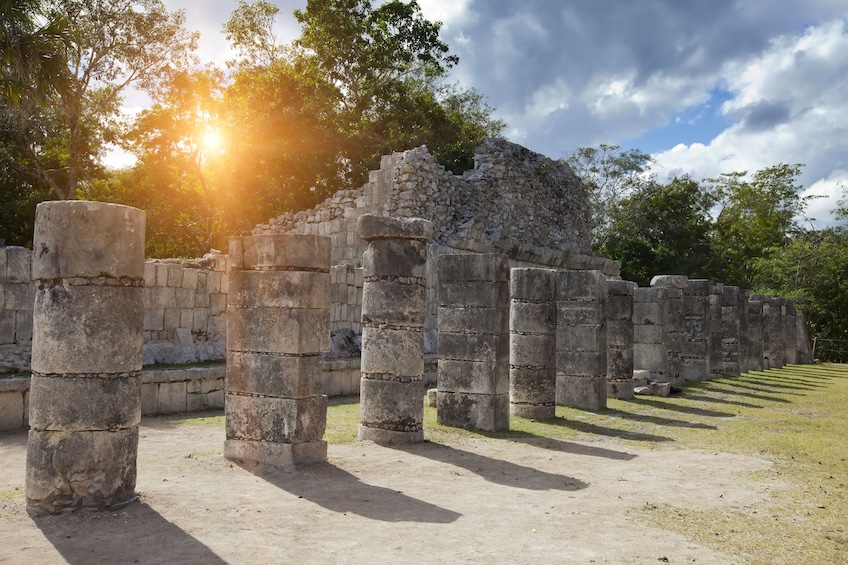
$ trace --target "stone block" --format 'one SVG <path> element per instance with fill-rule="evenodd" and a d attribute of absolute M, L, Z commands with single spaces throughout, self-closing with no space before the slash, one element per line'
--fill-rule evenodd
<path fill-rule="evenodd" d="M 178 327 L 191 331 L 193 327 L 194 317 L 194 310 L 191 308 L 183 308 L 179 310 L 180 314 L 180 321 Z"/>
<path fill-rule="evenodd" d="M 32 340 L 33 322 L 33 314 L 31 310 L 22 311 L 20 310 L 15 313 L 15 339 L 18 343 Z"/>
<path fill-rule="evenodd" d="M 115 204 L 81 201 L 47 201 L 37 205 L 34 235 L 34 248 L 39 250 L 32 265 L 32 278 L 37 279 L 49 279 L 79 277 L 125 277 L 142 279 L 144 275 L 144 248 L 145 214 L 142 210 Z"/>
<path fill-rule="evenodd" d="M 181 285 L 180 286 L 184 289 L 189 289 L 195 291 L 197 290 L 198 273 L 198 269 L 185 267 L 183 270 Z"/>
<path fill-rule="evenodd" d="M 656 302 L 640 302 L 634 304 L 632 320 L 634 325 L 663 325 L 666 320 L 666 308 L 664 303 Z"/>
<path fill-rule="evenodd" d="M 512 300 L 509 316 L 509 330 L 515 332 L 538 333 L 554 333 L 556 325 L 556 308 L 554 302 L 543 302 L 539 303 L 527 302 L 520 302 Z"/>
<path fill-rule="evenodd" d="M 567 350 L 563 351 L 557 351 L 556 358 L 557 375 L 562 374 L 578 376 L 605 376 L 607 368 L 606 350 L 596 352 L 594 351 L 574 351 Z"/>
<path fill-rule="evenodd" d="M 556 342 L 556 335 L 552 333 L 544 334 L 518 334 L 512 333 L 510 337 L 509 346 L 509 364 L 516 367 L 550 368 L 555 366 Z"/>
<path fill-rule="evenodd" d="M 283 309 L 261 308 L 252 309 L 238 308 L 229 308 L 227 318 L 227 331 L 229 348 L 234 351 L 248 351 L 293 354 L 301 354 L 318 353 L 328 349 L 330 332 L 328 311 L 324 309 Z"/>
<path fill-rule="evenodd" d="M 708 296 L 710 293 L 710 287 L 711 283 L 707 280 L 703 279 L 691 279 L 687 281 L 687 286 L 684 290 L 686 295 L 701 296 Z"/>
<path fill-rule="evenodd" d="M 0 430 L 9 430 L 22 428 L 24 425 L 24 393 L 16 391 L 0 392 Z"/>
<path fill-rule="evenodd" d="M 556 333 L 556 347 L 557 351 L 587 351 L 596 352 L 606 349 L 606 332 L 604 327 L 592 326 L 587 327 L 558 327 Z"/>
<path fill-rule="evenodd" d="M 30 423 L 33 428 L 42 430 L 65 431 L 108 430 L 134 427 L 139 424 L 141 415 L 140 404 L 141 380 L 139 376 L 105 378 L 65 376 L 42 376 L 34 373 L 31 380 L 30 396 L 31 400 Z"/>
<path fill-rule="evenodd" d="M 530 404 L 510 403 L 510 415 L 535 420 L 541 420 L 552 419 L 556 417 L 555 410 L 555 404 Z"/>
<path fill-rule="evenodd" d="M 607 320 L 631 320 L 633 316 L 634 304 L 632 294 L 630 295 L 610 295 L 607 299 L 605 312 Z"/>
<path fill-rule="evenodd" d="M 16 343 L 15 337 L 16 321 L 16 312 L 12 310 L 0 310 L 0 345 L 12 344 Z"/>
<path fill-rule="evenodd" d="M 224 445 L 223 455 L 226 459 L 248 465 L 266 466 L 280 468 L 298 465 L 305 465 L 327 461 L 327 441 L 319 441 L 300 443 L 274 443 L 258 441 L 227 439 Z"/>
<path fill-rule="evenodd" d="M 190 327 L 193 332 L 206 333 L 208 329 L 208 325 L 209 313 L 207 308 L 195 308 L 193 311 L 193 321 Z"/>
<path fill-rule="evenodd" d="M 187 386 L 185 381 L 180 382 L 164 382 L 159 384 L 158 413 L 161 414 L 184 413 L 187 409 L 186 399 L 187 393 Z"/>
<path fill-rule="evenodd" d="M 640 325 L 642 324 L 633 326 L 634 344 L 661 344 L 665 343 L 667 335 L 663 325 Z"/>
<path fill-rule="evenodd" d="M 438 331 L 462 333 L 507 333 L 508 329 L 509 311 L 508 307 L 490 308 L 449 307 L 441 306 L 438 310 Z"/>
<path fill-rule="evenodd" d="M 194 308 L 195 296 L 195 291 L 193 290 L 182 288 L 174 288 L 175 298 L 175 308 L 188 309 Z"/>
<path fill-rule="evenodd" d="M 509 356 L 509 334 L 475 334 L 440 332 L 438 350 L 440 359 L 448 359 L 474 361 L 489 363 L 508 362 Z"/>
<path fill-rule="evenodd" d="M 551 269 L 529 268 L 513 268 L 511 271 L 510 282 L 511 297 L 516 300 L 537 301 L 554 301 L 556 298 L 556 284 L 557 282 L 556 271 Z"/>
<path fill-rule="evenodd" d="M 363 323 L 370 324 L 377 324 L 381 323 L 398 326 L 412 327 L 423 327 L 425 318 L 426 298 L 426 287 L 421 284 L 410 284 L 401 282 L 397 280 L 381 280 L 365 284 L 363 291 L 361 318 Z M 346 287 L 356 292 L 355 287 Z"/>
<path fill-rule="evenodd" d="M 434 226 L 432 222 L 421 218 L 403 218 L 383 217 L 370 214 L 364 214 L 357 219 L 357 232 L 361 240 L 371 242 L 375 240 L 396 238 L 403 239 L 425 241 L 431 240 L 434 235 Z"/>
<path fill-rule="evenodd" d="M 687 317 L 684 321 L 684 333 L 691 338 L 702 339 L 706 339 L 708 324 L 707 319 L 702 317 Z"/>
<path fill-rule="evenodd" d="M 457 282 L 484 282 L 508 282 L 510 274 L 507 259 L 504 255 L 488 254 L 454 254 L 452 255 L 443 255 L 438 258 L 438 279 L 440 283 Z"/>
<path fill-rule="evenodd" d="M 624 379 L 628 378 L 632 375 L 634 364 L 634 353 L 632 348 L 609 348 L 607 351 L 607 369 L 606 374 L 608 379 Z"/>
<path fill-rule="evenodd" d="M 327 273 L 299 271 L 248 271 L 234 270 L 229 272 L 229 292 L 227 296 L 230 305 L 242 308 L 255 308 L 259 307 L 276 308 L 328 308 L 330 304 L 330 281 Z"/>
<path fill-rule="evenodd" d="M 176 308 L 164 308 L 164 319 L 163 330 L 175 330 L 181 326 L 181 310 Z"/>
<path fill-rule="evenodd" d="M 269 354 L 234 352 L 229 353 L 227 361 L 227 391 L 234 393 L 254 394 L 265 396 L 293 398 L 304 398 L 322 395 L 323 373 L 320 356 L 286 356 Z"/>
<path fill-rule="evenodd" d="M 142 416 L 148 416 L 158 414 L 158 395 L 159 383 L 142 383 L 140 400 Z"/>
<path fill-rule="evenodd" d="M 33 371 L 45 374 L 88 373 L 119 373 L 141 370 L 144 318 L 142 288 L 53 285 L 37 291 L 35 301 L 33 347 Z"/>
<path fill-rule="evenodd" d="M 569 302 L 557 301 L 557 327 L 577 326 L 588 327 L 599 327 L 603 325 L 605 321 L 604 310 L 596 303 L 574 302 Z"/>
<path fill-rule="evenodd" d="M 200 411 L 208 409 L 209 407 L 207 400 L 207 394 L 199 391 L 194 392 L 188 392 L 186 396 L 186 411 L 189 412 Z"/>
<path fill-rule="evenodd" d="M 7 253 L 8 247 L 0 246 L 0 288 L 2 288 L 2 283 L 7 282 Z"/>
<path fill-rule="evenodd" d="M 416 381 L 404 383 L 396 381 L 362 378 L 360 384 L 360 396 L 362 400 L 360 411 L 360 424 L 366 427 L 405 433 L 420 433 L 423 425 L 424 384 L 420 381 Z M 416 436 L 409 438 L 414 441 Z"/>
<path fill-rule="evenodd" d="M 440 391 L 475 393 L 488 394 L 507 394 L 509 389 L 509 365 L 504 362 L 482 362 L 444 359 L 440 359 L 438 363 L 438 372 L 437 383 Z"/>
<path fill-rule="evenodd" d="M 509 391 L 511 402 L 526 404 L 548 404 L 553 405 L 555 401 L 556 385 L 556 368 L 541 368 L 511 367 L 510 372 L 510 378 Z"/>
<path fill-rule="evenodd" d="M 226 434 L 228 439 L 262 441 L 276 443 L 300 443 L 322 440 L 326 427 L 327 397 L 322 395 L 298 399 L 265 397 L 243 396 L 228 392 L 226 398 Z"/>
<path fill-rule="evenodd" d="M 361 372 L 368 374 L 384 374 L 402 377 L 421 378 L 423 374 L 424 359 L 423 332 L 397 329 L 369 327 L 365 326 L 362 332 Z"/>
<path fill-rule="evenodd" d="M 136 496 L 135 485 L 137 472 L 136 459 L 138 440 L 138 427 L 110 431 L 50 431 L 31 429 L 28 438 L 26 488 L 27 505 L 54 512 L 67 508 L 97 508 L 104 509 L 131 501 Z"/>
<path fill-rule="evenodd" d="M 607 295 L 606 278 L 600 271 L 592 270 L 587 271 L 567 271 L 558 273 L 557 294 L 557 300 L 567 300 L 597 302 L 605 302 Z"/>
<path fill-rule="evenodd" d="M 211 315 L 219 315 L 226 312 L 228 300 L 228 294 L 214 293 L 209 295 L 209 307 Z"/>
<path fill-rule="evenodd" d="M 329 271 L 331 250 L 331 240 L 327 237 L 314 235 L 288 234 L 286 235 L 261 235 L 238 237 L 231 237 L 229 245 L 229 261 L 230 271 L 269 268 L 291 268 L 305 270 Z"/>
<path fill-rule="evenodd" d="M 29 283 L 33 280 L 32 273 L 32 253 L 28 248 L 14 246 L 6 247 L 6 281 L 10 283 Z"/>
<path fill-rule="evenodd" d="M 145 288 L 150 288 L 156 286 L 156 263 L 152 261 L 145 261 L 144 266 L 144 276 L 143 274 Z"/>
<path fill-rule="evenodd" d="M 165 329 L 164 320 L 165 311 L 164 308 L 145 308 L 144 313 L 144 331 L 159 331 Z"/>
<path fill-rule="evenodd" d="M 207 404 L 209 408 L 225 408 L 225 392 L 222 388 L 221 390 L 210 391 L 207 395 Z"/>
<path fill-rule="evenodd" d="M 376 277 L 380 278 L 395 277 L 409 277 L 426 278 L 427 250 L 426 242 L 422 241 L 395 239 L 385 239 L 370 242 L 362 258 L 364 273 L 365 277 Z"/>
<path fill-rule="evenodd" d="M 688 282 L 688 278 L 683 275 L 657 275 L 652 278 L 650 285 L 653 287 L 664 287 L 680 289 L 686 289 Z"/>
<path fill-rule="evenodd" d="M 207 292 L 196 291 L 194 298 L 194 308 L 209 308 L 210 304 L 210 296 Z"/>
<path fill-rule="evenodd" d="M 634 342 L 634 328 L 633 323 L 628 319 L 623 320 L 608 320 L 606 323 L 606 343 L 608 347 L 614 346 L 631 347 Z"/>
<path fill-rule="evenodd" d="M 632 380 L 607 380 L 607 398 L 626 399 L 630 399 L 634 398 L 634 384 Z"/>
<path fill-rule="evenodd" d="M 508 283 L 504 281 L 500 282 L 455 282 L 445 283 L 439 282 L 439 306 L 485 308 L 501 308 L 508 309 L 510 304 Z"/>
<path fill-rule="evenodd" d="M 440 390 L 437 399 L 437 420 L 439 424 L 488 431 L 503 431 L 509 429 L 509 396 L 505 394 L 494 395 L 488 394 L 477 394 L 457 392 L 445 392 Z"/>
<path fill-rule="evenodd" d="M 34 306 L 35 286 L 31 283 L 8 283 L 4 285 L 5 307 L 6 310 L 32 311 Z"/>
<path fill-rule="evenodd" d="M 687 295 L 684 296 L 684 315 L 689 317 L 698 316 L 706 316 L 708 309 L 708 297 L 697 295 Z"/>
<path fill-rule="evenodd" d="M 578 376 L 564 375 L 557 373 L 557 404 L 587 410 L 600 410 L 606 408 L 606 395 L 607 381 L 604 376 Z"/>
<path fill-rule="evenodd" d="M 640 287 L 635 289 L 634 290 L 634 304 L 641 303 L 661 303 L 667 301 L 667 290 L 664 288 L 654 288 Z"/>

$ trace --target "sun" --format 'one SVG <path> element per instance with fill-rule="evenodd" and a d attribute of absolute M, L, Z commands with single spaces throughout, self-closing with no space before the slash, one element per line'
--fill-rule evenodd
<path fill-rule="evenodd" d="M 219 151 L 223 149 L 223 140 L 221 135 L 217 129 L 207 129 L 202 138 L 202 146 L 208 151 Z"/>

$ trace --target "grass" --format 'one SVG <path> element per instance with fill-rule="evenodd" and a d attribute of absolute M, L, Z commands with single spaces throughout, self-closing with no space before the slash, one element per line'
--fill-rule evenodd
<path fill-rule="evenodd" d="M 557 406 L 555 419 L 538 421 L 512 417 L 509 432 L 478 432 L 438 425 L 435 408 L 424 405 L 425 440 L 445 444 L 464 436 L 482 436 L 540 443 L 607 437 L 645 449 L 696 449 L 753 456 L 772 462 L 769 470 L 740 477 L 741 481 L 767 480 L 773 485 L 768 499 L 750 507 L 710 510 L 649 503 L 629 512 L 652 526 L 676 531 L 701 544 L 735 556 L 754 564 L 848 564 L 848 365 L 826 364 L 794 366 L 688 384 L 681 394 L 669 398 L 641 397 L 631 400 L 609 400 L 607 409 L 595 412 Z M 359 397 L 329 398 L 326 440 L 334 445 L 355 443 L 359 418 Z M 224 426 L 223 415 L 207 415 L 201 418 L 168 418 L 171 424 Z"/>

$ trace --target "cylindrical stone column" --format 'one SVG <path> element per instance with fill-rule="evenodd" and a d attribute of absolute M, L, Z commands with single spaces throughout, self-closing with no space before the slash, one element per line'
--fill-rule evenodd
<path fill-rule="evenodd" d="M 706 380 L 709 376 L 709 324 L 708 320 L 709 304 L 709 281 L 701 279 L 694 279 L 688 281 L 684 294 L 684 316 L 685 314 L 683 361 L 685 379 L 695 381 Z"/>
<path fill-rule="evenodd" d="M 27 505 L 51 511 L 80 507 L 113 508 L 135 500 L 136 467 L 140 405 L 144 313 L 143 294 L 145 212 L 137 209 L 113 204 L 77 201 L 57 201 L 38 204 L 36 214 L 32 275 L 38 286 L 34 306 L 32 357 L 26 485 Z"/>
<path fill-rule="evenodd" d="M 797 316 L 796 301 L 787 299 L 784 308 L 784 333 L 783 331 L 785 349 L 784 360 L 785 364 L 799 364 L 799 355 L 797 333 Z"/>
<path fill-rule="evenodd" d="M 606 308 L 607 354 L 607 397 L 623 399 L 633 398 L 634 394 L 633 374 L 634 364 L 634 326 L 633 321 L 634 299 L 634 283 L 630 281 L 614 280 L 607 280 L 607 287 L 608 294 Z"/>
<path fill-rule="evenodd" d="M 683 275 L 659 275 L 654 277 L 650 283 L 652 287 L 666 288 L 666 299 L 667 303 L 665 325 L 665 341 L 668 359 L 666 378 L 673 386 L 682 386 L 685 382 L 683 363 L 683 349 L 685 340 L 684 329 L 685 324 L 684 303 L 684 291 L 687 286 L 688 278 Z"/>
<path fill-rule="evenodd" d="M 326 461 L 327 445 L 323 438 L 326 426 L 327 399 L 322 393 L 321 353 L 328 348 L 330 336 L 329 314 L 330 296 L 330 238 L 313 235 L 258 235 L 230 238 L 229 260 L 227 328 L 226 425 L 225 458 L 249 465 L 268 465 L 277 467 Z"/>
<path fill-rule="evenodd" d="M 764 359 L 763 320 L 763 301 L 759 298 L 763 295 L 752 295 L 747 303 L 748 334 L 748 371 L 761 371 L 765 368 Z"/>
<path fill-rule="evenodd" d="M 437 411 L 437 419 L 440 424 L 491 431 L 509 430 L 509 268 L 506 256 L 491 254 L 465 255 L 444 255 L 438 258 L 439 299 L 438 318 L 439 344 Z"/>
<path fill-rule="evenodd" d="M 392 218 L 369 215 L 358 218 L 358 235 L 369 244 L 363 256 L 364 279 L 362 313 L 362 337 L 359 439 L 375 441 L 380 444 L 403 444 L 423 441 L 424 363 L 424 325 L 426 305 L 427 242 L 433 237 L 433 223 L 419 218 Z"/>
<path fill-rule="evenodd" d="M 557 288 L 557 334 L 556 338 L 557 392 L 557 404 L 591 410 L 606 408 L 606 372 L 607 368 L 606 321 L 605 313 L 607 296 L 606 279 L 599 270 L 559 272 Z"/>
<path fill-rule="evenodd" d="M 735 286 L 724 286 L 721 299 L 722 327 L 722 373 L 728 375 L 740 375 L 739 359 L 739 335 L 740 317 L 738 307 L 739 288 Z"/>
<path fill-rule="evenodd" d="M 670 289 L 660 286 L 655 288 L 646 288 L 640 287 L 634 289 L 634 305 L 632 318 L 634 331 L 634 370 L 649 370 L 650 380 L 668 383 L 668 375 L 670 354 L 667 348 L 668 331 L 666 333 L 667 308 L 668 304 L 667 295 Z"/>
<path fill-rule="evenodd" d="M 709 374 L 710 378 L 719 378 L 722 376 L 723 358 L 723 328 L 722 307 L 723 283 L 709 283 L 709 293 L 707 322 L 708 332 L 708 358 Z"/>
<path fill-rule="evenodd" d="M 530 268 L 512 268 L 510 290 L 511 300 L 509 319 L 510 338 L 509 359 L 510 413 L 524 418 L 547 419 L 555 417 L 556 397 L 556 271 L 550 269 Z"/>

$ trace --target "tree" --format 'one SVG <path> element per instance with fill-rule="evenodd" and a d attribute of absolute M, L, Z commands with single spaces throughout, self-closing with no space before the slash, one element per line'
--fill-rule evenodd
<path fill-rule="evenodd" d="M 623 198 L 636 191 L 644 189 L 649 186 L 653 179 L 650 175 L 651 157 L 637 149 L 624 150 L 618 145 L 602 144 L 598 147 L 581 147 L 565 157 L 565 161 L 582 181 L 588 195 L 592 217 L 593 247 L 596 252 L 605 246 L 611 225 L 613 212 Z"/>
<path fill-rule="evenodd" d="M 67 24 L 68 38 L 61 62 L 69 71 L 66 85 L 48 94 L 49 98 L 35 105 L 42 113 L 51 113 L 49 137 L 53 150 L 47 154 L 32 122 L 37 112 L 18 112 L 19 120 L 26 125 L 17 130 L 18 137 L 12 148 L 4 147 L 2 161 L 32 178 L 47 184 L 59 199 L 74 199 L 81 183 L 88 182 L 103 174 L 98 160 L 106 144 L 115 141 L 122 92 L 131 85 L 152 89 L 166 70 L 188 64 L 198 36 L 183 30 L 184 16 L 182 12 L 169 13 L 160 0 L 27 0 L 28 4 L 39 6 L 44 14 L 61 14 Z M 47 161 L 58 159 L 54 166 Z"/>
<path fill-rule="evenodd" d="M 748 181 L 746 172 L 727 173 L 706 181 L 718 195 L 721 209 L 716 219 L 714 235 L 716 248 L 725 266 L 721 280 L 747 288 L 752 288 L 754 281 L 753 263 L 755 259 L 779 252 L 792 233 L 800 232 L 800 228 L 795 218 L 803 214 L 809 197 L 800 197 L 802 187 L 796 182 L 803 165 L 778 164 L 755 172 Z"/>
<path fill-rule="evenodd" d="M 601 255 L 622 261 L 621 277 L 646 287 L 655 274 L 680 274 L 695 278 L 708 277 L 715 272 L 716 262 L 710 243 L 711 220 L 710 211 L 716 201 L 716 195 L 688 177 L 678 177 L 666 185 L 654 182 L 645 185 L 611 207 L 605 241 L 599 250 Z"/>

